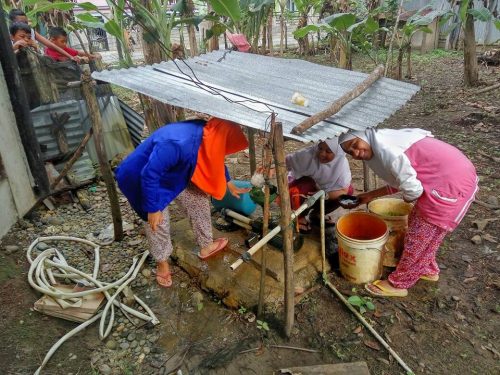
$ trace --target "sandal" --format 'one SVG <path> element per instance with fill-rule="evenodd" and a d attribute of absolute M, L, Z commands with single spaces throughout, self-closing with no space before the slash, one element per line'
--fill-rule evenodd
<path fill-rule="evenodd" d="M 169 273 L 161 274 L 157 274 L 156 277 L 157 283 L 162 287 L 167 288 L 171 287 L 173 283 L 172 280 L 172 273 L 168 272 Z"/>
<path fill-rule="evenodd" d="M 436 282 L 439 280 L 439 274 L 433 275 L 428 274 L 430 275 L 424 275 L 420 276 L 420 280 L 423 280 L 427 281 Z"/>
<path fill-rule="evenodd" d="M 219 238 L 214 240 L 213 244 L 217 244 L 216 245 L 215 249 L 211 251 L 208 255 L 202 256 L 201 253 L 198 253 L 198 257 L 203 260 L 207 259 L 207 258 L 211 257 L 222 250 L 226 247 L 228 243 L 228 239 L 226 238 Z"/>
<path fill-rule="evenodd" d="M 407 289 L 391 288 L 387 288 L 386 286 L 379 284 L 384 280 L 377 280 L 367 284 L 366 283 L 365 288 L 371 295 L 379 297 L 405 297 L 409 294 Z"/>

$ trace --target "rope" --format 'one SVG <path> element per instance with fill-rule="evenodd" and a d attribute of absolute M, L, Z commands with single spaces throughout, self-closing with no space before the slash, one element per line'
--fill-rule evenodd
<path fill-rule="evenodd" d="M 145 314 L 121 303 L 116 299 L 126 286 L 134 280 L 150 252 L 146 251 L 140 255 L 136 255 L 132 260 L 132 265 L 123 277 L 111 283 L 102 282 L 98 280 L 99 264 L 100 260 L 99 245 L 87 240 L 68 236 L 52 236 L 50 237 L 40 237 L 33 241 L 27 250 L 26 257 L 30 264 L 28 275 L 28 282 L 36 290 L 55 299 L 63 308 L 71 306 L 80 301 L 81 297 L 100 292 L 105 295 L 107 302 L 102 310 L 91 318 L 70 331 L 55 343 L 47 353 L 42 363 L 34 375 L 38 375 L 58 348 L 67 340 L 93 323 L 100 319 L 99 334 L 101 340 L 105 339 L 112 330 L 115 314 L 115 305 L 126 314 L 130 314 L 140 319 L 156 325 L 160 322 L 150 308 L 138 297 L 134 295 L 135 300 L 145 309 Z M 92 274 L 85 273 L 69 265 L 61 252 L 54 247 L 50 247 L 42 252 L 33 260 L 32 251 L 39 243 L 48 241 L 69 241 L 82 243 L 92 247 L 94 252 L 94 265 Z M 94 289 L 77 292 L 63 292 L 53 287 L 57 283 L 56 279 L 69 279 L 94 287 Z"/>

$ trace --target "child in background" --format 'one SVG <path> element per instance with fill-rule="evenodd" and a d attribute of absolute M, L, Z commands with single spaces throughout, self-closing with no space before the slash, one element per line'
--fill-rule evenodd
<path fill-rule="evenodd" d="M 37 49 L 36 43 L 34 41 L 31 37 L 31 28 L 27 24 L 21 23 L 13 23 L 9 28 L 13 48 L 15 53 L 18 53 L 21 48 L 29 47 Z"/>
<path fill-rule="evenodd" d="M 30 29 L 31 40 L 41 42 L 45 47 L 54 49 L 60 53 L 64 56 L 77 62 L 79 62 L 79 57 L 77 56 L 72 57 L 72 56 L 41 35 L 33 29 Z M 29 26 L 29 21 L 27 16 L 22 10 L 18 9 L 12 9 L 9 13 L 9 18 L 12 23 L 23 23 Z"/>
<path fill-rule="evenodd" d="M 59 27 L 54 27 L 49 30 L 50 41 L 58 47 L 63 50 L 72 57 L 77 56 L 81 58 L 92 60 L 100 58 L 100 55 L 96 54 L 91 54 L 73 49 L 67 46 L 67 39 L 68 37 L 66 32 L 63 28 Z M 52 48 L 46 48 L 45 53 L 48 56 L 57 61 L 66 61 L 69 59 L 67 57 L 56 50 Z"/>

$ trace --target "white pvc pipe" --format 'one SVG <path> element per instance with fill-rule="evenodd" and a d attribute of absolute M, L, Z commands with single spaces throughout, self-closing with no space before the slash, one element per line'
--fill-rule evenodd
<path fill-rule="evenodd" d="M 245 257 L 249 256 L 253 256 L 260 248 L 266 244 L 275 236 L 282 231 L 282 227 L 278 225 L 265 236 L 260 240 L 251 248 L 244 254 Z M 291 216 L 291 220 L 293 220 L 298 216 L 305 210 L 310 207 L 320 198 L 325 196 L 325 193 L 322 189 L 310 197 L 296 210 L 292 212 Z M 230 267 L 233 271 L 243 264 L 244 260 L 241 256 L 240 258 L 233 263 Z"/>
<path fill-rule="evenodd" d="M 241 222 L 248 224 L 251 224 L 251 219 L 247 217 L 229 209 L 225 209 L 221 212 L 224 214 L 240 221 Z"/>

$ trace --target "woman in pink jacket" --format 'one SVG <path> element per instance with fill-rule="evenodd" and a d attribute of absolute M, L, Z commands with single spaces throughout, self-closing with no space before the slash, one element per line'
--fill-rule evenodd
<path fill-rule="evenodd" d="M 439 270 L 436 260 L 436 253 L 447 232 L 453 231 L 462 219 L 473 201 L 478 188 L 478 180 L 475 168 L 469 159 L 455 147 L 434 138 L 430 132 L 421 129 L 381 130 L 368 129 L 362 132 L 354 132 L 341 135 L 339 141 L 343 150 L 355 159 L 365 161 L 374 172 L 389 185 L 372 191 L 360 194 L 360 204 L 367 203 L 376 198 L 400 191 L 407 202 L 416 202 L 409 218 L 408 230 L 404 242 L 404 250 L 396 270 L 389 275 L 388 280 L 378 280 L 366 285 L 366 289 L 372 294 L 379 296 L 391 296 L 406 297 L 408 289 L 420 279 L 434 281 L 439 280 Z"/>

